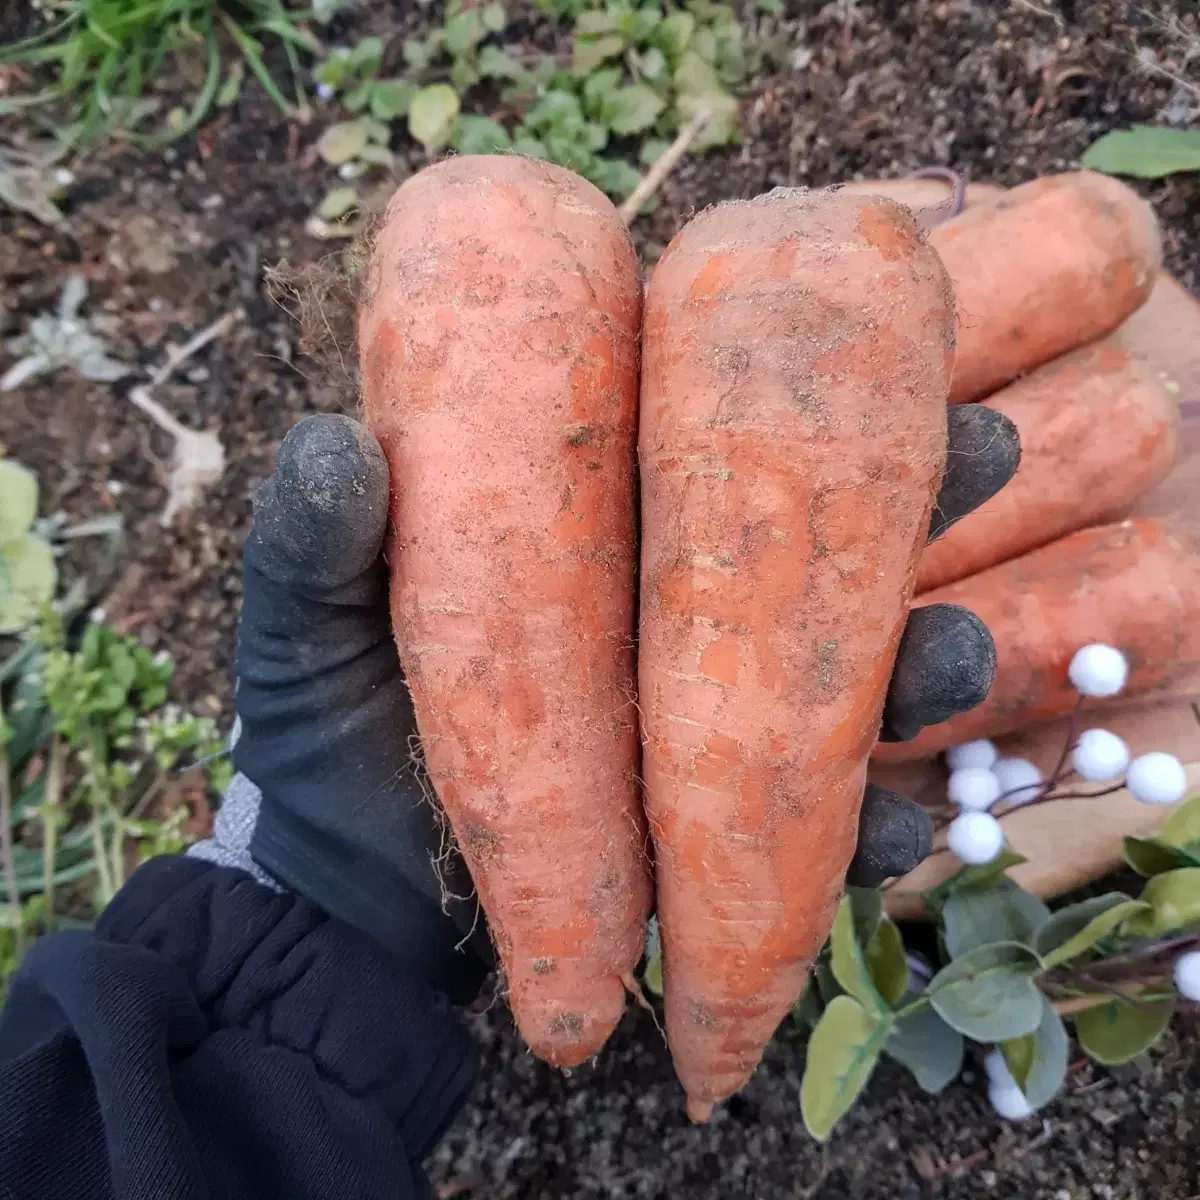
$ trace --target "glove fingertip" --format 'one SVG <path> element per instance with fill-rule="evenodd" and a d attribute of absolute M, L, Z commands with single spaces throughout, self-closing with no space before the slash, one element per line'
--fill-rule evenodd
<path fill-rule="evenodd" d="M 875 887 L 887 879 L 904 875 L 916 868 L 933 850 L 933 824 L 929 814 L 912 800 L 888 789 L 872 784 L 865 791 L 859 826 L 858 846 L 847 875 L 850 886 Z"/>
<path fill-rule="evenodd" d="M 977 706 L 987 697 L 996 674 L 996 648 L 990 633 L 982 620 L 965 607 L 948 604 L 933 604 L 912 609 L 902 638 L 886 702 L 880 741 L 904 741 L 915 737 L 925 726 L 937 724 Z"/>
<path fill-rule="evenodd" d="M 948 449 L 946 469 L 930 521 L 928 540 L 933 541 L 958 520 L 972 512 L 994 496 L 1009 482 L 1019 467 L 1021 455 L 1020 435 L 1014 422 L 1002 413 L 983 404 L 961 404 L 948 408 Z"/>
<path fill-rule="evenodd" d="M 361 575 L 378 559 L 386 527 L 389 490 L 387 463 L 377 441 L 362 424 L 342 415 L 323 414 L 305 418 L 292 428 L 280 444 L 274 472 L 263 485 L 256 500 L 253 529 L 247 543 L 246 558 L 251 565 L 276 582 L 313 591 L 329 590 Z"/>

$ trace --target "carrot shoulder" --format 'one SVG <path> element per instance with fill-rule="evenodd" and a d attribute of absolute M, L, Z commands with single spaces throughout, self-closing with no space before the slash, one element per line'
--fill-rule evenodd
<path fill-rule="evenodd" d="M 900 762 L 929 756 L 958 743 L 1010 732 L 1030 723 L 1067 714 L 1079 699 L 1066 674 L 1075 650 L 1097 641 L 1120 648 L 1131 664 L 1125 694 L 1135 696 L 1170 688 L 1177 681 L 1194 678 L 1200 666 L 1200 551 L 1191 539 L 1154 520 L 1134 520 L 1080 531 L 1033 552 L 921 596 L 920 604 L 949 603 L 966 606 L 984 621 L 995 638 L 998 671 L 988 699 L 972 711 L 928 729 L 911 742 L 880 745 L 874 755 L 881 762 Z"/>
<path fill-rule="evenodd" d="M 955 524 L 921 554 L 916 590 L 919 594 L 976 573 L 1075 530 L 1124 516 L 1138 498 L 1162 481 L 1174 465 L 1178 439 L 1178 404 L 1153 368 L 1106 339 L 1048 363 L 989 397 L 987 405 L 1013 420 L 1021 439 L 1021 463 L 1016 475 L 996 496 Z"/>
<path fill-rule="evenodd" d="M 663 940 L 667 1034 L 695 1118 L 746 1083 L 775 1027 L 793 1004 L 829 928 L 854 845 L 866 771 L 945 454 L 945 406 L 952 363 L 953 302 L 944 270 L 906 210 L 888 200 L 783 190 L 751 202 L 724 205 L 699 215 L 672 242 L 653 274 L 647 298 L 641 402 L 642 562 L 639 669 L 646 805 L 656 850 L 657 908 Z"/>
<path fill-rule="evenodd" d="M 633 650 L 635 607 L 635 436 L 640 300 L 636 257 L 614 209 L 598 190 L 565 170 L 530 159 L 463 157 L 423 171 L 398 189 L 378 234 L 360 318 L 361 375 L 367 419 L 386 452 L 393 482 L 388 546 L 393 622 L 432 781 L 474 880 L 499 953 L 516 1022 L 534 1053 L 558 1065 L 576 1064 L 596 1052 L 623 1013 L 626 981 L 641 954 L 651 891 L 638 790 Z"/>
<path fill-rule="evenodd" d="M 933 230 L 930 236 L 950 273 L 958 303 L 958 349 L 951 402 L 980 398 L 1027 371 L 1110 332 L 1148 299 L 1161 264 L 1161 240 L 1150 207 L 1133 190 L 1116 180 L 1089 171 L 1040 178 L 965 212 Z"/>

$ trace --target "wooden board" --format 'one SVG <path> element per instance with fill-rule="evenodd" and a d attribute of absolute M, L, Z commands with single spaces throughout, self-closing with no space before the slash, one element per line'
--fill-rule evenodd
<path fill-rule="evenodd" d="M 1133 509 L 1131 514 L 1160 517 L 1200 537 L 1200 304 L 1175 280 L 1164 274 L 1146 305 L 1111 336 L 1118 344 L 1152 364 L 1179 400 L 1182 424 L 1180 456 L 1173 473 Z M 1068 800 L 999 814 L 1010 844 L 1031 861 L 1011 873 L 1026 888 L 1046 898 L 1067 891 L 1120 866 L 1123 836 L 1153 834 L 1171 810 L 1142 805 L 1123 791 L 1096 801 Z M 1193 790 L 1200 790 L 1200 674 L 1177 683 L 1170 693 L 1134 701 L 1118 699 L 1087 707 L 1081 728 L 1102 724 L 1125 738 L 1134 754 L 1168 749 L 1186 764 Z M 894 916 L 913 917 L 925 915 L 920 896 L 961 865 L 940 847 L 923 865 L 887 891 L 887 908 Z M 877 782 L 936 805 L 944 800 L 945 768 L 933 761 L 898 765 L 872 765 L 871 777 Z M 1030 728 L 997 741 L 1003 755 L 1028 758 L 1049 772 L 1061 756 L 1066 731 L 1062 722 Z M 914 208 L 932 210 L 946 203 L 948 185 L 928 179 L 849 184 L 854 190 L 884 193 Z M 967 204 L 987 203 L 1003 190 L 980 183 L 968 187 Z"/>

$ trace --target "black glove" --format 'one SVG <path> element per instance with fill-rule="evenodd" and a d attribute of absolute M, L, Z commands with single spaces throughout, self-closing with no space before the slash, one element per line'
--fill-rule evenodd
<path fill-rule="evenodd" d="M 485 927 L 461 859 L 448 851 L 442 821 L 420 767 L 414 716 L 392 638 L 382 548 L 388 509 L 388 468 L 378 444 L 363 427 L 345 417 L 315 416 L 298 423 L 280 446 L 275 472 L 260 491 L 245 554 L 245 591 L 237 658 L 240 735 L 234 753 L 236 766 L 263 792 L 250 850 L 254 860 L 279 881 L 405 956 L 427 981 L 461 1003 L 475 995 L 492 958 Z M 885 711 L 884 736 L 906 738 L 983 700 L 994 674 L 994 647 L 983 624 L 963 609 L 940 606 L 914 614 L 903 640 Z M 1011 422 L 982 406 L 960 406 L 951 411 L 951 462 L 931 529 L 932 537 L 994 493 L 1015 471 L 1018 443 Z M 866 884 L 911 870 L 931 849 L 931 822 L 914 803 L 874 786 L 867 789 L 851 881 Z"/>

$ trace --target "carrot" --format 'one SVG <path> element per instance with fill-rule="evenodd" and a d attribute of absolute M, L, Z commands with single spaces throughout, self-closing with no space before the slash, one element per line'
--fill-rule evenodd
<path fill-rule="evenodd" d="M 1124 516 L 1135 501 L 1165 478 L 1174 463 L 1178 439 L 1178 405 L 1151 368 L 1105 340 L 1052 361 L 991 396 L 986 403 L 1014 421 L 1021 438 L 1021 464 L 1015 477 L 1000 492 L 929 545 L 921 556 L 916 587 L 918 594 L 968 576 L 1073 531 Z"/>
<path fill-rule="evenodd" d="M 1059 717 L 1071 711 L 1078 698 L 1066 674 L 1074 651 L 1096 641 L 1116 646 L 1130 659 L 1130 676 L 1124 694 L 1136 696 L 1169 688 L 1200 667 L 1200 545 L 1158 521 L 1135 520 L 1076 532 L 1054 543 L 920 597 L 921 604 L 949 603 L 967 606 L 986 623 L 997 645 L 997 675 L 988 699 L 972 711 L 926 730 L 912 741 L 878 746 L 873 757 L 882 762 L 899 762 L 932 755 L 954 744 L 1010 732 L 1034 721 Z"/>
<path fill-rule="evenodd" d="M 535 160 L 464 156 L 422 171 L 397 190 L 377 237 L 358 329 L 366 418 L 388 457 L 393 489 L 388 547 L 393 622 L 432 781 L 472 875 L 498 949 L 516 1022 L 533 1052 L 555 1065 L 577 1064 L 595 1053 L 619 1020 L 642 948 L 651 895 L 645 829 L 637 785 L 638 745 L 634 696 L 636 402 L 641 288 L 634 251 L 613 207 L 599 191 L 570 172 Z"/>
<path fill-rule="evenodd" d="M 651 277 L 644 327 L 641 406 L 642 558 L 639 673 L 645 798 L 656 851 L 657 907 L 663 944 L 667 1036 L 694 1120 L 745 1084 L 779 1021 L 795 1001 L 828 930 L 852 853 L 868 757 L 875 738 L 933 498 L 944 464 L 954 314 L 946 274 L 907 210 L 885 199 L 782 190 L 750 202 L 723 205 L 699 215 L 673 240 Z"/>
<path fill-rule="evenodd" d="M 1112 331 L 1147 300 L 1161 264 L 1161 242 L 1152 210 L 1134 191 L 1114 179 L 1090 171 L 1038 179 L 967 211 L 934 229 L 930 236 L 948 270 L 956 292 L 959 318 L 957 360 L 950 401 L 959 402 L 984 396 L 1024 372 Z"/>

